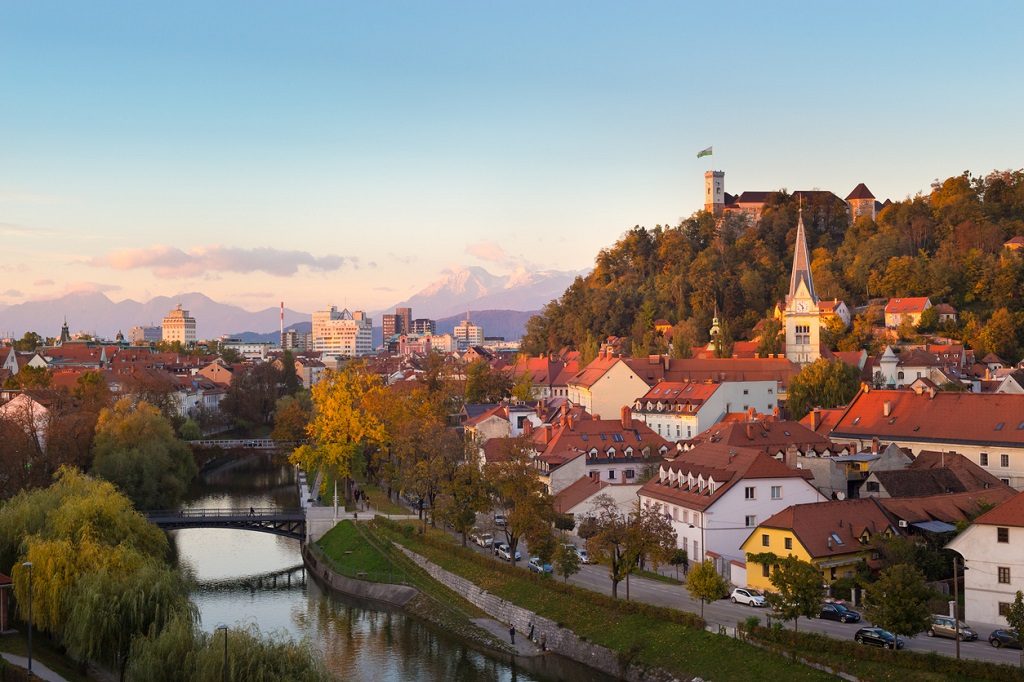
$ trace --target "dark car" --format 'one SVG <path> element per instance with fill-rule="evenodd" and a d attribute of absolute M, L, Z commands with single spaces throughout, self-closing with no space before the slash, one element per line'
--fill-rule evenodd
<path fill-rule="evenodd" d="M 836 621 L 843 623 L 855 623 L 861 621 L 861 616 L 859 612 L 848 609 L 844 605 L 836 603 L 826 603 L 822 605 L 818 618 Z"/>
<path fill-rule="evenodd" d="M 861 644 L 870 645 L 893 649 L 902 649 L 904 646 L 904 641 L 895 635 L 881 628 L 875 627 L 862 627 L 856 633 L 854 637 L 855 641 Z"/>
<path fill-rule="evenodd" d="M 1022 649 L 1020 637 L 1016 631 L 1004 629 L 996 629 L 990 635 L 988 640 L 991 645 L 996 648 L 1004 647 Z"/>

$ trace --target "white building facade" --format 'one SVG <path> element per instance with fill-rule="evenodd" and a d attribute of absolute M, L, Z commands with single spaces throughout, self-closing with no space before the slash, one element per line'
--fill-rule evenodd
<path fill-rule="evenodd" d="M 194 344 L 196 340 L 196 319 L 190 316 L 189 311 L 182 308 L 180 303 L 176 308 L 168 313 L 162 320 L 162 341 L 172 343 L 176 341 L 186 345 Z"/>
<path fill-rule="evenodd" d="M 334 305 L 327 310 L 317 311 L 312 314 L 312 350 L 320 352 L 325 356 L 357 357 L 372 354 L 372 320 L 362 311 L 350 312 L 346 309 L 339 312 Z"/>

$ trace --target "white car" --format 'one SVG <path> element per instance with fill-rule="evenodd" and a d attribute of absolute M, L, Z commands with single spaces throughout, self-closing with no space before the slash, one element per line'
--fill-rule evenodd
<path fill-rule="evenodd" d="M 470 540 L 481 547 L 487 548 L 492 546 L 493 542 L 493 536 L 491 533 L 482 531 L 476 528 L 469 536 Z"/>
<path fill-rule="evenodd" d="M 743 604 L 754 607 L 766 607 L 766 599 L 761 593 L 755 590 L 746 588 L 735 588 L 731 594 L 731 602 L 739 604 Z"/>
<path fill-rule="evenodd" d="M 505 561 L 512 561 L 512 554 L 508 544 L 506 543 L 499 543 L 494 546 L 494 554 Z M 521 554 L 517 549 L 515 552 L 515 560 L 518 561 L 522 559 Z"/>
<path fill-rule="evenodd" d="M 565 547 L 575 552 L 581 564 L 589 564 L 591 563 L 588 552 L 586 548 L 581 548 L 575 545 L 571 544 L 566 544 Z"/>

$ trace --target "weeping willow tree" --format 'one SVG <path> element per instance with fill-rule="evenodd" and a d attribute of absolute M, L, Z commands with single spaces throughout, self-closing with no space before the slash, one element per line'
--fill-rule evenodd
<path fill-rule="evenodd" d="M 201 682 L 220 682 L 223 678 L 235 682 L 273 682 L 284 679 L 300 682 L 325 682 L 331 678 L 308 643 L 274 639 L 263 635 L 255 625 L 216 632 L 212 634 L 201 632 L 190 619 L 178 617 L 157 633 L 134 641 L 126 679 L 141 682 L 175 682 L 182 680 Z"/>

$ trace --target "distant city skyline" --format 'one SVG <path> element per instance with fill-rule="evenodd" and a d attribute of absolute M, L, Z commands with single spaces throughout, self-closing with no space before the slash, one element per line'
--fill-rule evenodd
<path fill-rule="evenodd" d="M 449 269 L 480 264 L 497 275 L 521 269 L 580 270 L 633 225 L 673 224 L 703 207 L 703 172 L 725 170 L 727 191 L 824 188 L 843 196 L 863 181 L 881 201 L 927 192 L 933 179 L 1024 166 L 1024 142 L 1013 114 L 1024 105 L 1018 30 L 1024 16 L 1021 4 L 859 3 L 856 7 L 809 4 L 537 3 L 519 5 L 187 2 L 164 6 L 100 2 L 85 4 L 8 3 L 0 31 L 0 90 L 7 94 L 0 110 L 0 233 L 4 246 L 0 306 L 50 298 L 75 290 L 101 291 L 118 301 L 198 291 L 254 311 L 279 302 L 310 312 L 330 304 L 377 311 L 404 300 Z M 697 160 L 696 153 L 713 144 L 714 155 Z"/>

